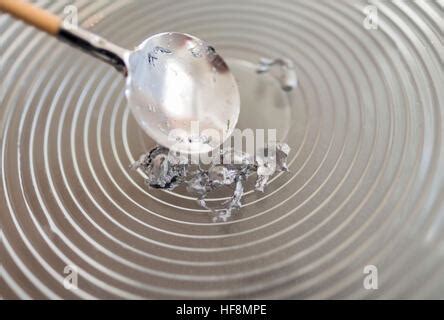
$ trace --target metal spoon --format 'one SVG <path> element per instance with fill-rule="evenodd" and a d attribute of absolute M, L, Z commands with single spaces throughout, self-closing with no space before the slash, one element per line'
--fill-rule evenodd
<path fill-rule="evenodd" d="M 195 37 L 187 34 L 172 32 L 157 34 L 148 38 L 132 51 L 124 49 L 86 30 L 62 22 L 60 18 L 50 13 L 21 0 L 0 0 L 0 9 L 72 45 L 113 66 L 126 77 L 126 95 L 129 106 L 136 120 L 146 133 L 158 143 L 173 150 L 185 153 L 200 153 L 210 151 L 220 146 L 232 133 L 238 120 L 240 105 L 239 91 L 235 79 L 224 61 L 210 45 Z"/>

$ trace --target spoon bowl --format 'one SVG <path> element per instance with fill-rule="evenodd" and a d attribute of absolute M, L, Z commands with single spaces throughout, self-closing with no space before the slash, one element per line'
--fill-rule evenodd
<path fill-rule="evenodd" d="M 214 49 L 205 42 L 191 35 L 174 32 L 168 32 L 154 35 L 146 40 L 133 51 L 125 54 L 125 63 L 127 67 L 126 95 L 129 106 L 135 118 L 144 131 L 159 144 L 176 151 L 188 154 L 208 152 L 218 147 L 232 134 L 238 119 L 240 108 L 240 99 L 237 84 L 227 65 Z"/>

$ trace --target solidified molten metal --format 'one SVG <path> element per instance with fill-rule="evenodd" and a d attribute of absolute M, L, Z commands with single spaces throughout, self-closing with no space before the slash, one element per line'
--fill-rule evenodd
<path fill-rule="evenodd" d="M 263 192 L 271 176 L 277 172 L 288 171 L 286 160 L 291 148 L 286 143 L 279 143 L 265 148 L 254 157 L 246 153 L 229 149 L 222 152 L 217 156 L 209 167 L 205 169 L 201 166 L 191 164 L 187 156 L 177 155 L 166 148 L 158 146 L 142 156 L 130 167 L 135 170 L 140 168 L 146 176 L 146 184 L 153 188 L 172 190 L 183 183 L 189 193 L 197 197 L 198 204 L 214 213 L 214 221 L 225 221 L 231 216 L 233 211 L 241 208 L 241 201 L 244 191 L 244 184 L 250 175 L 257 173 L 255 190 Z M 223 203 L 223 208 L 210 208 L 205 201 L 209 193 L 224 186 L 233 186 L 234 190 L 230 199 Z"/>

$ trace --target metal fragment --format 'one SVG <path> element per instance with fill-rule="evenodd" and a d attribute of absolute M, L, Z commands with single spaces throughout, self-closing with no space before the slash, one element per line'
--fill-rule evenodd
<path fill-rule="evenodd" d="M 259 154 L 253 155 L 232 149 L 228 149 L 213 157 L 213 162 L 208 169 L 202 169 L 199 165 L 196 170 L 191 170 L 192 166 L 187 157 L 174 154 L 169 149 L 158 146 L 142 156 L 130 168 L 135 169 L 141 169 L 146 176 L 145 183 L 153 188 L 171 190 L 182 184 L 186 184 L 186 189 L 191 195 L 196 196 L 199 205 L 213 213 L 213 222 L 227 221 L 232 216 L 233 212 L 240 209 L 242 205 L 241 201 L 244 193 L 244 184 L 251 175 L 256 173 L 255 190 L 264 192 L 270 178 L 277 172 L 288 171 L 287 160 L 290 149 L 286 143 L 278 143 L 265 147 Z M 207 205 L 206 199 L 209 193 L 224 186 L 233 187 L 233 194 L 228 200 L 222 203 L 222 208 L 213 208 Z"/>

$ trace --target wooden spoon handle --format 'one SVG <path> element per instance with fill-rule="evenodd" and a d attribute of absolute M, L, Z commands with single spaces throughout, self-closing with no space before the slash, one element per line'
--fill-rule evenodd
<path fill-rule="evenodd" d="M 59 32 L 61 24 L 61 19 L 57 16 L 49 12 L 39 8 L 31 4 L 21 0 L 0 0 L 0 10 L 6 12 L 23 21 L 35 27 L 52 35 L 56 36 Z"/>

